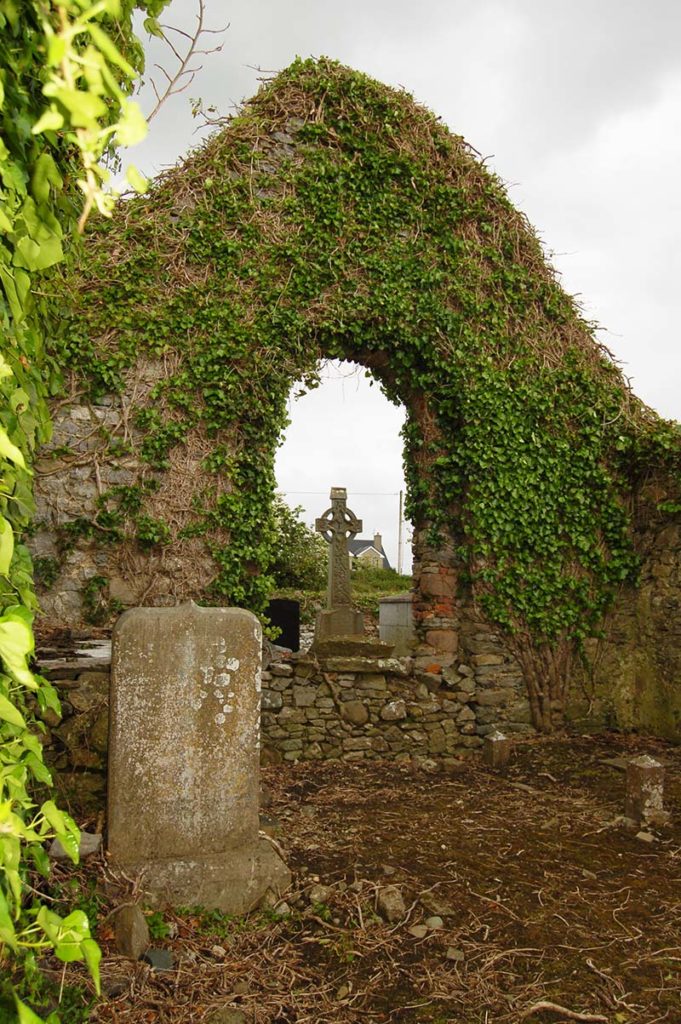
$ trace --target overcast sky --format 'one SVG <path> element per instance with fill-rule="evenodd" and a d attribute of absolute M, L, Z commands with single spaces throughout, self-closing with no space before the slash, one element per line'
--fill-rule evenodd
<path fill-rule="evenodd" d="M 678 342 L 681 294 L 681 1 L 673 0 L 342 0 L 206 0 L 207 24 L 215 29 L 229 24 L 220 54 L 209 55 L 187 94 L 173 98 L 152 122 L 149 138 L 130 155 L 140 169 L 151 175 L 184 156 L 197 141 L 188 98 L 198 96 L 224 113 L 257 90 L 260 68 L 276 73 L 298 56 L 328 55 L 394 86 L 404 86 L 484 155 L 509 187 L 512 201 L 524 211 L 540 233 L 567 290 L 578 295 L 586 315 L 604 327 L 601 338 L 623 364 L 637 394 L 666 417 L 681 419 L 681 346 Z M 289 502 L 307 507 L 306 522 L 323 510 L 330 485 L 346 485 L 353 510 L 364 520 L 365 535 L 382 531 L 391 562 L 396 559 L 397 495 L 401 487 L 399 413 L 359 376 L 340 372 L 324 388 L 291 405 L 292 424 L 276 465 L 281 490 L 318 494 L 289 494 Z M 199 0 L 174 0 L 163 20 L 187 30 L 193 24 Z M 156 41 L 149 48 L 149 70 L 156 59 L 171 67 Z M 153 99 L 147 86 L 140 100 L 148 112 Z"/>

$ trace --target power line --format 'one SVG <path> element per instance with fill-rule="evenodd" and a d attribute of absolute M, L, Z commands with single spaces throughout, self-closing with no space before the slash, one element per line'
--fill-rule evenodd
<path fill-rule="evenodd" d="M 360 498 L 396 498 L 399 494 L 398 490 L 353 490 L 352 494 Z M 280 494 L 285 495 L 328 495 L 327 490 L 280 490 Z"/>

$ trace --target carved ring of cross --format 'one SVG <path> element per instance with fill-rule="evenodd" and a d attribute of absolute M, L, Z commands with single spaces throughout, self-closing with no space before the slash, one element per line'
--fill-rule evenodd
<path fill-rule="evenodd" d="M 334 537 L 342 536 L 351 541 L 362 529 L 362 521 L 357 518 L 355 514 L 346 508 L 341 508 L 332 506 L 324 512 L 322 516 L 316 519 L 315 528 L 330 543 Z"/>

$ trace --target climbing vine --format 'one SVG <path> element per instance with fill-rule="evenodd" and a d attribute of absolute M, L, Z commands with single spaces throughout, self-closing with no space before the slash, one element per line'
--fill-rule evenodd
<path fill-rule="evenodd" d="M 60 960 L 86 959 L 98 988 L 99 949 L 91 936 L 86 915 L 79 909 L 62 918 L 33 896 L 26 877 L 29 866 L 46 876 L 50 870 L 43 843 L 56 836 L 72 859 L 78 859 L 78 828 L 49 798 L 37 807 L 33 801 L 34 784 L 51 785 L 50 774 L 43 762 L 39 713 L 60 711 L 55 688 L 28 668 L 34 647 L 32 620 L 36 606 L 29 553 L 20 539 L 34 512 L 31 463 L 36 445 L 50 436 L 47 398 L 56 389 L 60 369 L 45 350 L 50 270 L 63 261 L 66 242 L 77 224 L 82 229 L 92 207 L 110 214 L 115 198 L 103 189 L 108 176 L 101 159 L 142 136 L 144 119 L 127 96 L 142 65 L 142 53 L 131 27 L 133 7 L 145 8 L 152 21 L 164 5 L 163 0 L 24 0 L 0 0 L 0 381 L 0 674 L 0 964 L 10 955 L 32 962 L 37 952 L 53 950 Z M 17 997 L 16 1010 L 22 1023 L 39 1020 Z M 128 179 L 141 189 L 143 181 L 133 170 Z M 0 1011 L 5 1012 L 3 986 Z"/>
<path fill-rule="evenodd" d="M 512 207 L 499 180 L 485 168 L 470 148 L 406 95 L 324 59 L 294 62 L 185 163 L 158 179 L 147 198 L 121 204 L 111 224 L 102 225 L 72 278 L 74 313 L 55 350 L 59 362 L 78 364 L 77 387 L 87 386 L 93 403 L 129 386 L 143 361 L 164 367 L 137 418 L 139 458 L 161 476 L 188 439 L 200 436 L 210 449 L 202 464 L 205 488 L 181 527 L 203 537 L 213 556 L 214 572 L 203 596 L 261 609 L 269 589 L 267 569 L 272 563 L 273 456 L 286 422 L 286 397 L 296 379 L 313 386 L 320 358 L 357 359 L 379 380 L 387 396 L 408 409 L 404 437 L 410 516 L 418 530 L 454 544 L 460 572 L 488 617 L 506 631 L 526 659 L 534 652 L 534 721 L 549 728 L 551 700 L 560 699 L 566 664 L 559 655 L 594 632 L 621 585 L 636 578 L 631 496 L 642 474 L 659 471 L 675 501 L 681 447 L 678 426 L 662 422 L 631 395 L 619 370 L 558 282 L 525 218 Z M 558 689 L 541 690 L 547 673 Z"/>

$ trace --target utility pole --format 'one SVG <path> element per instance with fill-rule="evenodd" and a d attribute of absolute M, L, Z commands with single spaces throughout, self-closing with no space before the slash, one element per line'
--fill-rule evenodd
<path fill-rule="evenodd" d="M 402 575 L 403 551 L 403 491 L 400 489 L 399 496 L 399 509 L 398 532 L 398 548 L 397 569 L 399 574 Z"/>

